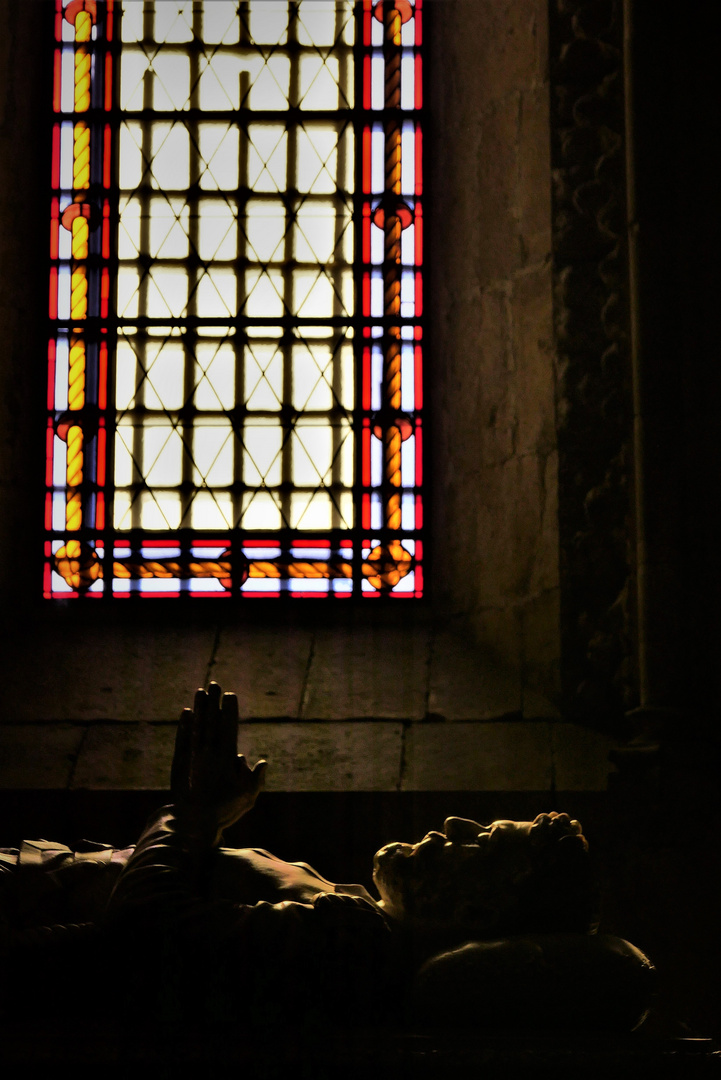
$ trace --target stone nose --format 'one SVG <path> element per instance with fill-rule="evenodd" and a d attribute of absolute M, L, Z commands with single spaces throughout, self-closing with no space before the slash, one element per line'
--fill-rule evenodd
<path fill-rule="evenodd" d="M 475 840 L 480 832 L 485 831 L 483 826 L 476 822 L 470 819 L 465 819 L 458 817 L 448 817 L 444 823 L 444 831 L 449 841 L 471 842 Z"/>

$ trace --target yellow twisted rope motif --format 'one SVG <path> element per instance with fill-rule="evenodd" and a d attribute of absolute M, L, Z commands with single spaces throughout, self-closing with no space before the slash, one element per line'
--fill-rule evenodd
<path fill-rule="evenodd" d="M 351 578 L 353 573 L 351 564 L 346 562 L 331 563 L 326 561 L 311 561 L 275 562 L 267 560 L 258 560 L 249 562 L 249 578 L 264 578 L 280 579 L 284 578 L 301 579 Z"/>
<path fill-rule="evenodd" d="M 72 320 L 80 322 L 86 319 L 88 307 L 88 285 L 86 261 L 88 257 L 89 219 L 79 212 L 71 221 L 71 249 L 73 261 L 71 277 L 70 315 Z M 84 443 L 82 427 L 73 424 L 67 431 L 66 492 L 66 530 L 75 532 L 82 527 L 83 512 L 81 491 L 84 463 Z M 89 111 L 91 103 L 91 55 L 83 45 L 91 39 L 93 20 L 89 11 L 79 10 L 75 18 L 74 109 L 76 113 Z M 70 411 L 81 411 L 85 404 L 86 358 L 85 339 L 77 326 L 69 345 L 68 406 Z M 74 124 L 73 139 L 73 190 L 78 191 L 88 190 L 90 183 L 90 128 L 82 121 Z M 78 540 L 70 540 L 63 549 L 68 571 L 77 585 L 83 582 L 82 551 Z"/>
<path fill-rule="evenodd" d="M 220 578 L 229 577 L 231 573 L 231 563 L 214 560 L 183 562 L 171 559 L 158 559 L 113 561 L 113 571 L 115 578 L 128 579 L 141 579 L 158 578 L 162 579 L 179 578 Z"/>
<path fill-rule="evenodd" d="M 175 558 L 155 559 L 126 559 L 113 561 L 113 576 L 118 579 L 230 579 L 232 574 L 231 562 L 222 558 L 213 560 L 196 560 L 186 561 Z M 278 560 L 251 560 L 248 565 L 248 577 L 254 579 L 301 579 L 308 580 L 331 579 L 351 579 L 353 574 L 352 564 L 344 560 L 296 560 L 281 556 Z M 94 581 L 103 576 L 101 564 L 95 551 L 86 544 L 76 539 L 71 539 L 56 552 L 54 559 L 56 570 L 72 588 L 89 587 Z M 374 588 L 380 589 L 384 583 L 394 585 L 412 569 L 412 557 L 396 539 L 389 546 L 374 548 L 362 565 L 362 574 Z"/>
<path fill-rule="evenodd" d="M 392 199 L 386 199 L 384 219 L 384 315 L 396 318 L 400 317 L 401 273 L 401 245 L 402 221 Z M 397 531 L 401 526 L 401 494 L 391 489 L 401 487 L 401 431 L 397 425 L 390 423 L 383 431 L 385 492 L 384 497 L 384 521 L 387 529 Z M 399 109 L 401 102 L 401 65 L 400 40 L 402 17 L 397 7 L 388 5 L 384 9 L 385 59 L 384 94 L 386 110 Z M 400 326 L 387 327 L 383 372 L 385 405 L 390 413 L 399 411 L 401 404 L 401 353 Z M 365 575 L 376 588 L 393 588 L 400 578 L 398 559 L 405 565 L 408 554 L 398 541 L 393 541 L 385 549 L 375 549 L 370 558 L 376 571 Z M 396 119 L 388 119 L 385 131 L 385 192 L 399 200 L 401 193 L 401 126 Z"/>

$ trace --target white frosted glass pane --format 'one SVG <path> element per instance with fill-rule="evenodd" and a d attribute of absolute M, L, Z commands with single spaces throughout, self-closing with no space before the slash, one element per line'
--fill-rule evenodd
<path fill-rule="evenodd" d="M 290 63 L 289 58 L 275 54 L 268 59 L 251 83 L 249 98 L 249 107 L 254 110 L 283 110 L 288 108 L 288 99 L 290 76 Z"/>
<path fill-rule="evenodd" d="M 293 492 L 290 499 L 291 507 L 290 513 L 291 527 L 312 530 L 330 529 L 332 522 L 332 504 L 329 496 L 326 492 L 310 493 Z"/>
<path fill-rule="evenodd" d="M 378 273 L 371 274 L 371 315 L 374 317 L 381 317 L 383 314 L 383 281 L 382 276 Z"/>
<path fill-rule="evenodd" d="M 132 513 L 131 506 L 131 498 L 130 493 L 116 489 L 114 496 L 114 501 L 113 524 L 116 529 L 126 529 L 130 528 L 132 523 L 131 518 Z"/>
<path fill-rule="evenodd" d="M 403 441 L 401 447 L 401 473 L 403 486 L 413 486 L 415 483 L 415 436 L 411 436 Z"/>
<path fill-rule="evenodd" d="M 198 492 L 194 497 L 191 507 L 191 526 L 196 529 L 231 528 L 233 523 L 233 510 L 231 496 L 225 492 L 212 493 L 208 492 Z M 213 579 L 202 579 L 202 586 L 204 591 L 213 585 Z M 208 558 L 207 554 L 198 558 Z M 200 587 L 199 582 L 195 583 Z"/>
<path fill-rule="evenodd" d="M 170 342 L 160 347 L 154 343 L 149 343 L 146 352 L 147 376 L 144 382 L 145 406 L 152 409 L 179 409 L 183 403 L 184 351 L 180 343 Z"/>
<path fill-rule="evenodd" d="M 142 51 L 130 48 L 126 48 L 121 51 L 120 66 L 120 109 L 135 111 L 143 108 L 144 98 L 144 74 L 148 68 L 148 59 Z"/>
<path fill-rule="evenodd" d="M 188 57 L 174 53 L 160 51 L 153 57 L 152 64 L 154 70 L 152 106 L 155 110 L 187 109 L 189 105 L 190 81 L 190 62 Z"/>
<path fill-rule="evenodd" d="M 66 485 L 67 447 L 66 443 L 57 436 L 53 437 L 53 485 L 57 487 L 63 487 Z"/>
<path fill-rule="evenodd" d="M 415 194 L 415 131 L 411 125 L 404 125 L 401 138 L 402 147 L 401 151 L 402 177 L 401 188 L 403 194 L 411 196 Z"/>
<path fill-rule="evenodd" d="M 381 396 L 383 361 L 383 357 L 381 349 L 375 345 L 372 350 L 371 363 L 371 408 L 378 411 L 381 407 Z"/>
<path fill-rule="evenodd" d="M 286 2 L 279 0 L 270 3 L 266 0 L 252 0 L 249 11 L 249 28 L 251 40 L 259 44 L 284 44 L 287 37 L 288 9 Z"/>
<path fill-rule="evenodd" d="M 249 125 L 248 168 L 248 186 L 255 191 L 282 191 L 286 189 L 287 151 L 287 134 L 285 128 L 279 125 Z"/>
<path fill-rule="evenodd" d="M 70 231 L 64 228 L 60 228 L 58 235 L 58 257 L 62 260 L 69 260 L 72 256 L 72 235 Z M 66 200 L 61 200 L 61 212 L 65 208 L 62 204 Z"/>
<path fill-rule="evenodd" d="M 58 338 L 56 353 L 55 382 L 55 410 L 62 410 L 67 409 L 68 399 L 69 350 L 67 337 L 63 335 Z"/>
<path fill-rule="evenodd" d="M 140 202 L 135 199 L 131 199 L 120 207 L 118 237 L 118 259 L 136 259 L 138 254 L 140 245 Z"/>
<path fill-rule="evenodd" d="M 198 485 L 205 483 L 209 486 L 226 486 L 233 482 L 233 441 L 231 425 L 227 422 L 221 425 L 196 424 L 193 435 L 193 458 L 194 462 L 193 477 L 194 483 Z"/>
<path fill-rule="evenodd" d="M 411 110 L 415 108 L 415 59 L 413 54 L 407 54 L 402 55 L 401 62 L 401 108 Z"/>
<path fill-rule="evenodd" d="M 383 230 L 376 225 L 372 223 L 370 228 L 371 254 L 371 263 L 378 265 L 383 262 L 384 252 L 384 237 Z"/>
<path fill-rule="evenodd" d="M 310 129 L 299 129 L 297 137 L 296 185 L 299 191 L 323 194 L 335 192 L 337 187 L 336 172 L 337 148 L 337 132 L 329 127 L 313 125 Z"/>
<path fill-rule="evenodd" d="M 376 54 L 372 57 L 371 64 L 371 107 L 373 110 L 382 109 L 384 105 L 384 79 L 385 65 L 383 55 Z"/>
<path fill-rule="evenodd" d="M 132 449 L 133 441 L 133 426 L 120 424 L 117 428 L 115 442 L 114 469 L 114 478 L 116 486 L 122 487 L 130 485 L 132 481 L 133 469 Z"/>
<path fill-rule="evenodd" d="M 352 346 L 344 343 L 341 347 L 340 363 L 342 375 L 340 398 L 340 402 L 344 408 L 352 410 L 354 406 L 355 396 L 354 382 L 355 364 Z"/>
<path fill-rule="evenodd" d="M 373 487 L 379 486 L 381 482 L 382 474 L 383 447 L 380 439 L 373 436 L 371 439 L 371 483 Z"/>
<path fill-rule="evenodd" d="M 181 505 L 180 496 L 173 493 L 161 492 L 153 493 L 147 492 L 142 494 L 140 522 L 142 528 L 151 529 L 176 529 L 180 527 L 181 513 Z"/>
<path fill-rule="evenodd" d="M 178 317 L 184 314 L 187 305 L 188 287 L 188 280 L 185 271 L 179 269 L 155 267 L 148 275 L 147 292 L 147 306 L 145 314 L 152 318 L 173 317 Z"/>
<path fill-rule="evenodd" d="M 293 311 L 300 316 L 311 318 L 326 318 L 332 316 L 335 296 L 332 284 L 324 273 L 319 273 L 315 271 L 296 271 L 293 276 Z"/>
<path fill-rule="evenodd" d="M 402 496 L 401 505 L 401 512 L 402 516 L 401 525 L 402 529 L 415 530 L 415 496 L 408 494 Z"/>
<path fill-rule="evenodd" d="M 408 412 L 413 412 L 415 408 L 415 376 L 414 349 L 412 345 L 403 345 L 401 355 L 401 410 Z"/>
<path fill-rule="evenodd" d="M 182 190 L 188 187 L 189 181 L 189 133 L 183 124 L 155 123 L 152 127 L 152 160 L 151 165 L 152 177 L 151 181 L 153 188 Z"/>
<path fill-rule="evenodd" d="M 74 49 L 70 48 L 66 48 L 62 50 L 61 63 L 61 98 L 60 102 L 61 110 L 65 112 L 74 112 Z"/>
<path fill-rule="evenodd" d="M 271 270 L 264 273 L 256 270 L 247 270 L 246 275 L 246 292 L 247 296 L 246 313 L 252 317 L 277 317 L 283 314 L 283 277 L 280 272 Z"/>
<path fill-rule="evenodd" d="M 136 352 L 126 343 L 120 340 L 117 346 L 116 361 L 115 400 L 117 409 L 121 411 L 132 407 L 135 397 L 137 374 Z"/>
<path fill-rule="evenodd" d="M 355 29 L 353 13 L 353 3 L 349 2 L 344 5 L 342 39 L 345 44 L 353 44 L 355 40 Z"/>
<path fill-rule="evenodd" d="M 264 424 L 260 421 L 255 421 L 251 424 L 246 424 L 243 435 L 244 446 L 243 459 L 243 478 L 245 483 L 250 486 L 260 485 L 264 481 L 266 485 L 273 486 L 279 484 L 281 479 L 281 459 L 282 429 L 280 424 L 271 422 Z"/>
<path fill-rule="evenodd" d="M 328 593 L 330 585 L 328 578 L 291 578 L 288 583 L 289 592 L 318 593 Z"/>
<path fill-rule="evenodd" d="M 204 58 L 201 62 L 201 69 L 199 83 L 199 98 L 200 108 L 204 111 L 238 109 L 240 102 L 240 73 L 248 67 L 247 60 L 239 56 L 226 54 L 215 54 L 208 60 Z"/>
<path fill-rule="evenodd" d="M 332 203 L 305 203 L 298 209 L 296 219 L 297 223 L 294 232 L 295 259 L 302 262 L 326 263 L 331 261 L 334 253 L 336 241 L 336 215 Z"/>
<path fill-rule="evenodd" d="M 227 595 L 221 580 L 216 578 L 191 578 L 188 582 L 188 588 L 190 592 L 210 592 Z"/>
<path fill-rule="evenodd" d="M 119 315 L 130 318 L 136 317 L 138 313 L 138 291 L 139 277 L 136 269 L 121 266 L 118 271 L 117 286 L 117 310 Z"/>
<path fill-rule="evenodd" d="M 121 23 L 121 37 L 124 42 L 140 41 L 143 37 L 143 0 L 124 0 L 123 5 L 123 13 Z"/>
<path fill-rule="evenodd" d="M 205 190 L 225 190 L 237 188 L 238 183 L 238 168 L 239 134 L 237 128 L 218 124 L 214 125 L 206 124 L 199 127 L 199 140 L 200 154 L 205 164 L 201 166 L 203 170 L 200 179 L 200 186 Z"/>
<path fill-rule="evenodd" d="M 156 595 L 159 593 L 177 593 L 179 587 L 178 578 L 166 578 L 154 577 L 140 579 L 138 583 L 138 590 L 142 593 L 150 593 Z"/>
<path fill-rule="evenodd" d="M 257 338 L 280 337 L 283 333 L 283 327 L 279 326 L 254 326 L 250 324 L 246 326 L 246 334 L 249 339 Z"/>
<path fill-rule="evenodd" d="M 407 266 L 413 266 L 415 262 L 415 226 L 412 224 L 404 229 L 401 235 L 401 263 Z"/>
<path fill-rule="evenodd" d="M 189 253 L 188 231 L 189 227 L 189 209 L 181 199 L 152 199 L 150 206 L 150 255 L 154 258 L 186 258 Z"/>
<path fill-rule="evenodd" d="M 193 24 L 192 0 L 168 2 L 164 0 L 155 3 L 155 16 L 154 37 L 157 42 L 185 42 L 193 39 L 192 23 Z"/>
<path fill-rule="evenodd" d="M 340 433 L 343 439 L 340 451 L 340 478 L 342 483 L 349 487 L 352 485 L 354 472 L 354 441 L 351 430 L 349 426 L 345 426 Z"/>
<path fill-rule="evenodd" d="M 195 406 L 200 409 L 232 409 L 235 404 L 235 354 L 232 346 L 227 343 L 220 346 L 200 343 L 196 346 L 196 355 L 200 369 L 196 376 L 198 383 L 195 392 Z"/>
<path fill-rule="evenodd" d="M 275 530 L 282 527 L 282 520 L 279 508 L 269 492 L 260 491 L 255 493 L 247 492 L 243 494 L 243 507 L 242 524 L 243 528 L 251 530 Z"/>
<path fill-rule="evenodd" d="M 384 131 L 379 127 L 374 125 L 371 138 L 371 188 L 373 193 L 381 193 L 384 189 Z"/>
<path fill-rule="evenodd" d="M 339 506 L 344 525 L 349 528 L 353 528 L 354 516 L 354 510 L 353 497 L 351 492 L 343 492 L 340 497 Z"/>
<path fill-rule="evenodd" d="M 398 593 L 412 593 L 415 588 L 415 576 L 413 571 L 411 571 L 399 581 L 397 585 L 394 587 L 393 592 Z"/>
<path fill-rule="evenodd" d="M 251 350 L 245 349 L 245 398 L 248 410 L 275 410 L 280 408 L 282 400 L 283 370 L 283 358 L 275 346 L 258 344 Z"/>
<path fill-rule="evenodd" d="M 355 295 L 352 271 L 346 269 L 341 276 L 341 296 L 343 313 L 348 314 L 353 314 Z"/>
<path fill-rule="evenodd" d="M 67 189 L 71 189 L 73 185 L 73 124 L 64 121 L 61 125 L 60 154 L 60 182 L 61 188 Z"/>
<path fill-rule="evenodd" d="M 227 203 L 217 201 L 201 200 L 198 205 L 198 249 L 200 257 L 204 260 L 223 259 L 234 259 L 237 255 L 237 223 L 234 211 Z"/>
<path fill-rule="evenodd" d="M 237 306 L 237 282 L 235 272 L 231 270 L 211 268 L 204 273 L 197 286 L 196 297 L 197 312 L 202 317 L 220 316 L 224 317 L 235 314 Z"/>
<path fill-rule="evenodd" d="M 66 319 L 70 317 L 71 277 L 71 271 L 69 266 L 60 266 L 58 274 L 58 317 L 62 319 Z"/>
<path fill-rule="evenodd" d="M 144 476 L 149 486 L 174 486 L 181 482 L 182 455 L 183 449 L 181 437 L 179 431 L 168 424 L 147 425 L 143 428 L 143 439 L 142 456 Z"/>
<path fill-rule="evenodd" d="M 311 352 L 304 348 L 294 348 L 292 361 L 293 381 L 293 406 L 300 411 L 307 409 L 324 410 L 331 408 L 333 401 L 332 389 L 329 383 L 332 378 L 331 359 L 331 348 L 316 345 Z"/>
<path fill-rule="evenodd" d="M 335 42 L 336 30 L 336 3 L 319 2 L 319 0 L 305 0 L 299 6 L 299 16 L 297 34 L 299 43 L 306 45 L 331 45 Z"/>
<path fill-rule="evenodd" d="M 119 142 L 119 183 L 121 190 L 133 190 L 141 183 L 144 167 L 141 146 L 142 135 L 140 125 L 133 122 L 121 123 Z"/>
<path fill-rule="evenodd" d="M 206 44 L 236 44 L 239 38 L 238 7 L 236 0 L 212 0 L 212 2 L 203 4 L 203 39 Z"/>
<path fill-rule="evenodd" d="M 340 154 L 338 170 L 338 186 L 351 194 L 354 190 L 354 140 L 352 128 L 348 127 L 341 134 L 339 138 Z"/>
<path fill-rule="evenodd" d="M 285 207 L 280 201 L 260 200 L 249 200 L 247 207 L 246 234 L 250 250 L 248 252 L 249 257 L 265 263 L 283 258 L 283 242 L 286 228 Z"/>
<path fill-rule="evenodd" d="M 332 431 L 328 425 L 314 425 L 298 423 L 293 435 L 292 448 L 292 479 L 297 486 L 315 486 L 323 479 L 328 480 L 332 457 Z"/>
<path fill-rule="evenodd" d="M 329 58 L 323 63 L 323 57 L 313 54 L 300 57 L 300 75 L 299 102 L 302 109 L 312 110 L 329 109 L 337 109 L 339 105 L 338 83 L 339 71 L 338 59 Z"/>
<path fill-rule="evenodd" d="M 405 318 L 413 318 L 415 313 L 415 282 L 413 272 L 404 272 L 401 276 L 401 316 Z"/>

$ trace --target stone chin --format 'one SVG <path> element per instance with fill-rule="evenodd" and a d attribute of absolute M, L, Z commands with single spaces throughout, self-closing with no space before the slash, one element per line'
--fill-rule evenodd
<path fill-rule="evenodd" d="M 387 865 L 394 860 L 400 857 L 404 858 L 409 856 L 412 853 L 413 845 L 406 843 L 395 842 L 385 846 L 377 851 L 374 856 L 374 871 L 383 865 Z"/>

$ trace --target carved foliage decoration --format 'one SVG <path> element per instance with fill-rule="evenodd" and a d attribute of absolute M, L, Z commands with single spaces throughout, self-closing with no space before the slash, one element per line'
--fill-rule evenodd
<path fill-rule="evenodd" d="M 563 649 L 567 700 L 576 718 L 598 726 L 620 729 L 625 710 L 636 704 L 633 652 L 633 566 L 631 554 L 632 400 L 628 336 L 628 267 L 626 237 L 622 0 L 550 0 L 552 166 L 553 172 L 554 309 L 557 359 L 557 393 Z"/>

